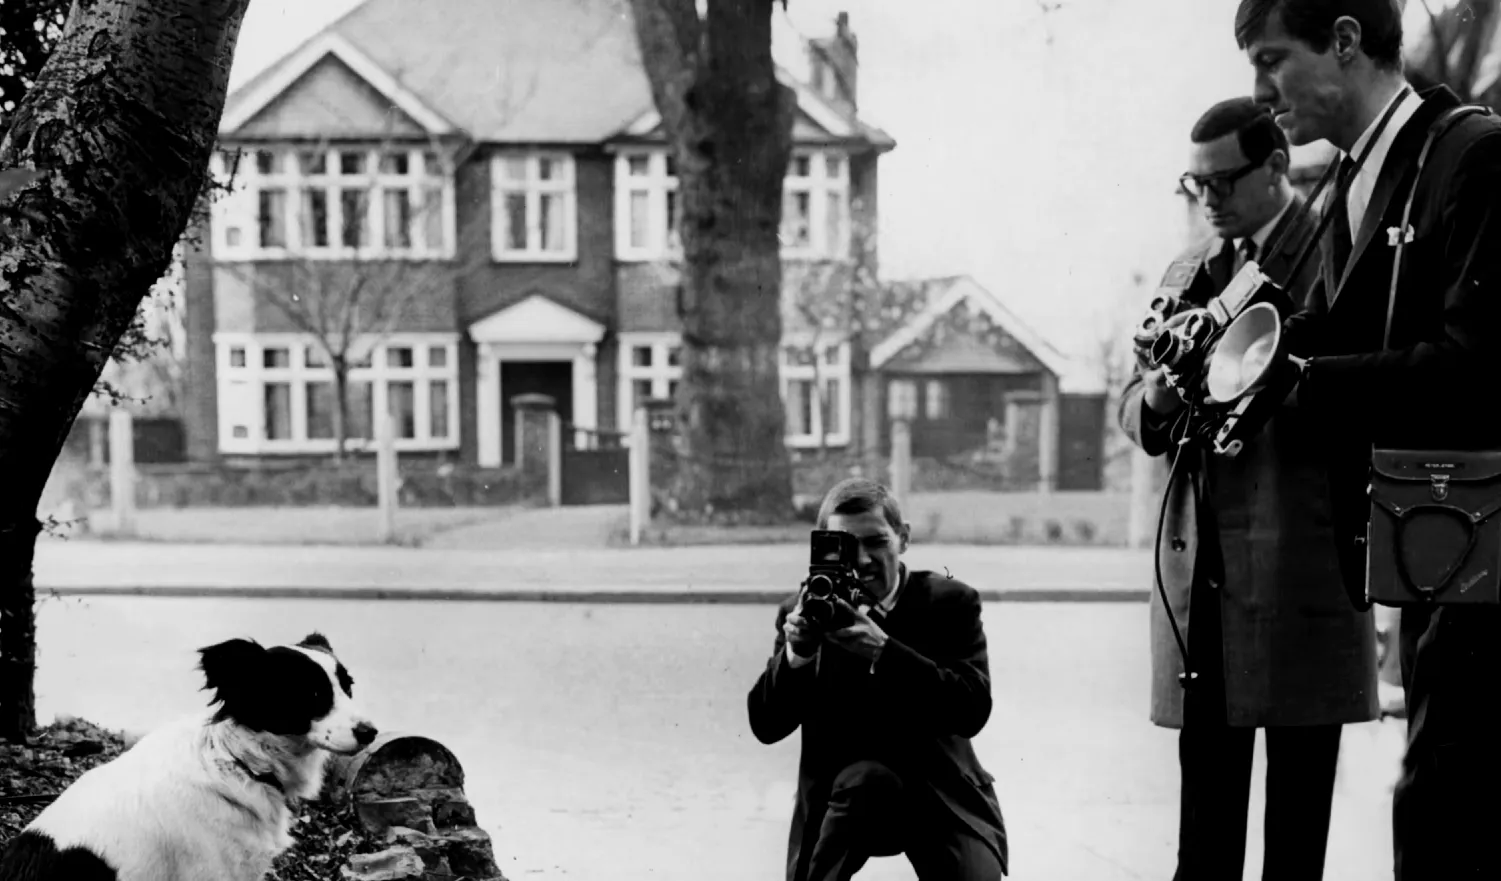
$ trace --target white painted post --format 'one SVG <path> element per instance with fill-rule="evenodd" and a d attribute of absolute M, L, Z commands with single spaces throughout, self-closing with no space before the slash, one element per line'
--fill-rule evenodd
<path fill-rule="evenodd" d="M 398 478 L 397 458 L 395 446 L 396 418 L 394 414 L 387 412 L 382 419 L 377 419 L 377 495 L 379 514 L 379 540 L 384 543 L 394 542 L 396 535 L 397 482 Z"/>
<path fill-rule="evenodd" d="M 649 524 L 651 508 L 650 477 L 650 434 L 646 408 L 638 407 L 633 414 L 632 420 L 629 455 L 629 520 L 630 542 L 633 546 L 639 545 L 645 528 Z"/>
<path fill-rule="evenodd" d="M 129 411 L 120 407 L 111 407 L 109 422 L 110 482 L 115 535 L 131 537 L 136 535 L 135 469 L 133 443 L 133 417 Z"/>
<path fill-rule="evenodd" d="M 892 420 L 891 431 L 891 453 L 890 472 L 891 490 L 898 500 L 904 503 L 908 501 L 910 495 L 912 472 L 910 424 L 906 419 L 899 418 Z"/>
<path fill-rule="evenodd" d="M 547 445 L 548 491 L 549 505 L 556 507 L 561 506 L 562 458 L 562 424 L 560 415 L 555 409 L 546 411 L 547 429 Z"/>

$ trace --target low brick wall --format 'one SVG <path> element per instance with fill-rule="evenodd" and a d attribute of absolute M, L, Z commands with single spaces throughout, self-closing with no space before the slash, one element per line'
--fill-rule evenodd
<path fill-rule="evenodd" d="M 350 801 L 366 835 L 386 845 L 382 851 L 354 855 L 340 871 L 340 878 L 356 881 L 507 881 L 497 866 L 489 835 L 478 827 L 476 816 L 463 791 L 464 775 L 457 758 L 446 748 L 427 737 L 389 732 L 356 755 L 330 764 L 327 798 Z"/>

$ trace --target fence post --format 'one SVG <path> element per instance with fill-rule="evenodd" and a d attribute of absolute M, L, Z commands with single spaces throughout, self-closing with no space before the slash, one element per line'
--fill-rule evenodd
<path fill-rule="evenodd" d="M 896 418 L 891 423 L 891 449 L 890 472 L 891 489 L 898 501 L 906 503 L 910 495 L 912 472 L 910 423 L 906 419 Z"/>
<path fill-rule="evenodd" d="M 379 512 L 379 540 L 384 543 L 394 542 L 396 535 L 397 483 L 398 479 L 397 456 L 395 446 L 396 416 L 388 411 L 382 419 L 377 419 L 377 492 Z"/>
<path fill-rule="evenodd" d="M 560 414 L 554 409 L 546 410 L 548 495 L 549 504 L 554 507 L 562 506 L 562 423 Z"/>
<path fill-rule="evenodd" d="M 651 508 L 650 475 L 650 435 L 647 411 L 644 407 L 637 407 L 632 416 L 629 458 L 629 517 L 630 545 L 639 546 L 645 527 L 649 524 Z"/>
<path fill-rule="evenodd" d="M 115 534 L 133 538 L 137 533 L 133 428 L 133 415 L 127 410 L 117 406 L 110 409 L 109 424 L 110 482 Z"/>

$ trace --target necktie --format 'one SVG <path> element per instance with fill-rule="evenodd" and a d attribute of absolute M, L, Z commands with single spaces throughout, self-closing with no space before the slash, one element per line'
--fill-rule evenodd
<path fill-rule="evenodd" d="M 1347 154 L 1341 162 L 1335 182 L 1334 202 L 1330 209 L 1334 212 L 1332 228 L 1334 263 L 1337 278 L 1343 275 L 1353 244 L 1353 237 L 1348 209 L 1348 189 L 1353 176 L 1354 162 Z"/>
<path fill-rule="evenodd" d="M 1234 270 L 1236 275 L 1247 263 L 1255 261 L 1257 254 L 1257 247 L 1254 239 L 1246 238 L 1242 242 L 1237 254 Z"/>

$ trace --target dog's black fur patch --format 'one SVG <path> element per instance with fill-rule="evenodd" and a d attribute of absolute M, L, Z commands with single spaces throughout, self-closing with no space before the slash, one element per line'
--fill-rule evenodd
<path fill-rule="evenodd" d="M 205 676 L 204 690 L 215 691 L 212 703 L 221 704 L 214 717 L 215 721 L 231 720 L 251 730 L 286 736 L 306 735 L 314 721 L 325 717 L 334 709 L 335 697 L 328 674 L 319 663 L 296 649 L 280 646 L 268 649 L 249 639 L 233 639 L 200 650 L 200 668 Z M 340 687 L 350 694 L 352 682 L 340 664 Z M 309 639 L 317 638 L 326 647 L 327 641 L 314 633 Z"/>
<path fill-rule="evenodd" d="M 9 842 L 0 858 L 0 881 L 118 881 L 117 871 L 91 850 L 74 846 L 59 851 L 52 839 L 45 834 L 32 830 L 24 830 Z"/>

